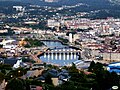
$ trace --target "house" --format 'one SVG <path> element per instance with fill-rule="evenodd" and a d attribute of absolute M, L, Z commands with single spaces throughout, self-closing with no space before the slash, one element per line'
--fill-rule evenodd
<path fill-rule="evenodd" d="M 22 62 L 22 60 L 17 60 L 16 64 L 13 65 L 13 68 L 26 67 L 27 65 L 27 64 Z"/>
<path fill-rule="evenodd" d="M 41 82 L 45 82 L 45 80 L 49 74 L 51 77 L 51 79 L 54 86 L 56 86 L 65 82 L 69 80 L 70 77 L 68 71 L 64 69 L 63 69 L 60 71 L 59 71 L 55 69 L 50 69 L 52 70 L 49 70 L 45 73 L 39 77 L 35 79 L 41 81 Z"/>

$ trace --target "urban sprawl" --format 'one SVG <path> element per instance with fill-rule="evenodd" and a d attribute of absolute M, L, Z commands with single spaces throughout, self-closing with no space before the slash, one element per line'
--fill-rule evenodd
<path fill-rule="evenodd" d="M 75 7 L 82 5 L 82 2 L 74 6 L 64 6 L 56 8 L 47 6 L 39 6 L 35 5 L 23 6 L 14 6 L 10 8 L 12 12 L 8 13 L 0 13 L 0 66 L 0 71 L 4 74 L 5 78 L 2 81 L 0 88 L 0 90 L 54 90 L 58 87 L 58 90 L 63 90 L 67 88 L 66 90 L 72 90 L 66 86 L 73 85 L 75 90 L 118 90 L 118 86 L 117 80 L 108 82 L 116 82 L 105 87 L 101 84 L 102 88 L 98 85 L 100 88 L 96 87 L 97 83 L 93 83 L 96 79 L 95 75 L 97 75 L 99 71 L 104 70 L 112 72 L 111 67 L 118 66 L 119 68 L 120 54 L 120 19 L 118 18 L 109 17 L 104 19 L 94 19 L 86 18 L 84 17 L 90 14 L 86 12 L 80 12 L 68 13 Z M 25 80 L 30 79 L 31 81 L 29 89 L 9 89 L 10 85 L 10 79 L 12 78 L 16 80 L 20 78 Z M 43 56 L 44 58 L 48 56 L 54 59 L 53 54 L 55 57 L 55 59 L 60 59 L 63 65 L 58 63 L 46 62 L 39 57 Z M 46 45 L 43 41 L 54 42 L 59 42 L 67 47 L 61 48 Z M 64 63 L 64 60 L 61 59 L 62 55 L 64 59 L 79 59 L 72 63 Z M 83 74 L 80 73 L 84 73 L 88 77 L 82 77 L 82 78 L 86 80 L 80 81 L 72 77 L 80 78 Z M 116 79 L 120 73 L 120 71 L 113 70 L 117 73 Z M 73 55 L 73 57 L 67 56 L 64 55 Z M 77 82 L 71 83 L 74 79 Z M 83 87 L 87 89 L 79 89 Z M 39 83 L 34 85 L 34 82 Z M 86 83 L 89 84 L 86 88 Z M 79 73 L 78 77 L 76 73 Z M 67 85 L 66 82 L 70 82 Z M 83 83 L 77 83 L 81 81 Z M 46 0 L 48 2 L 52 2 L 50 1 Z M 25 87 L 23 84 L 24 88 L 29 88 Z M 116 87 L 117 89 L 112 89 Z M 100 83 L 99 81 L 95 82 Z M 64 84 L 66 85 L 65 88 Z M 103 69 L 97 69 L 101 68 Z M 48 86 L 53 85 L 54 86 Z M 43 83 L 48 83 L 46 84 Z"/>

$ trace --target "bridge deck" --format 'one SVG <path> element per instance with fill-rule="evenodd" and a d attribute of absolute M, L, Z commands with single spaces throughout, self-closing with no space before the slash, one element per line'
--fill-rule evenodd
<path fill-rule="evenodd" d="M 76 51 L 47 51 L 44 53 L 78 53 L 82 51 L 78 50 Z"/>

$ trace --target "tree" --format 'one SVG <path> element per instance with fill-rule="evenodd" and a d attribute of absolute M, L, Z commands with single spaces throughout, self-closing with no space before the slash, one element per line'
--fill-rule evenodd
<path fill-rule="evenodd" d="M 10 80 L 7 85 L 5 89 L 6 90 L 26 90 L 26 86 L 25 88 L 26 85 L 24 81 L 24 80 L 18 78 L 14 78 Z"/>
<path fill-rule="evenodd" d="M 12 70 L 12 67 L 10 65 L 6 64 L 0 64 L 0 69 L 3 70 L 3 69 L 8 70 Z"/>
<path fill-rule="evenodd" d="M 111 77 L 112 81 L 111 81 L 113 86 L 116 86 L 114 85 L 118 86 L 119 84 L 119 77 L 115 72 L 111 72 Z"/>
<path fill-rule="evenodd" d="M 48 73 L 45 79 L 45 83 L 52 85 L 52 82 L 51 75 Z"/>
<path fill-rule="evenodd" d="M 69 67 L 69 72 L 72 73 L 78 73 L 79 72 L 78 69 L 77 69 L 75 64 L 73 62 L 71 67 Z"/>
<path fill-rule="evenodd" d="M 90 64 L 89 68 L 88 66 L 88 71 L 91 72 L 92 72 L 95 65 L 95 62 L 93 60 Z"/>
<path fill-rule="evenodd" d="M 0 48 L 2 48 L 4 46 L 0 44 Z"/>
<path fill-rule="evenodd" d="M 0 72 L 0 82 L 1 84 L 4 79 L 4 74 Z"/>
<path fill-rule="evenodd" d="M 27 69 L 21 68 L 21 67 L 14 70 L 11 70 L 6 76 L 8 80 L 10 80 L 12 75 L 12 77 L 20 77 L 27 73 Z"/>
<path fill-rule="evenodd" d="M 104 71 L 103 64 L 102 64 L 98 62 L 97 62 L 93 68 L 93 71 L 95 74 L 100 72 Z"/>

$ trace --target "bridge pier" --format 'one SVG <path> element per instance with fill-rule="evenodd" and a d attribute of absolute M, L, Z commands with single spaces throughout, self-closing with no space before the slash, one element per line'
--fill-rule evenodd
<path fill-rule="evenodd" d="M 51 54 L 51 60 L 55 59 L 54 58 L 53 55 L 53 51 Z"/>
<path fill-rule="evenodd" d="M 59 60 L 63 59 L 61 57 L 61 52 L 59 55 Z"/>
<path fill-rule="evenodd" d="M 71 61 L 73 58 L 73 53 L 71 51 Z"/>
<path fill-rule="evenodd" d="M 61 50 L 59 50 L 58 57 L 59 55 L 58 59 L 61 60 L 62 59 L 61 56 L 62 52 L 61 54 Z"/>
<path fill-rule="evenodd" d="M 44 53 L 44 58 L 46 58 L 46 53 Z"/>
<path fill-rule="evenodd" d="M 77 59 L 77 56 L 75 52 L 74 57 L 74 59 Z"/>
<path fill-rule="evenodd" d="M 74 52 L 74 59 L 78 58 L 77 57 L 76 52 Z"/>
<path fill-rule="evenodd" d="M 48 60 L 50 57 L 50 53 L 48 51 Z"/>
<path fill-rule="evenodd" d="M 65 53 L 63 53 L 63 60 L 65 60 Z"/>
<path fill-rule="evenodd" d="M 65 60 L 65 49 L 63 49 L 63 60 Z"/>
<path fill-rule="evenodd" d="M 56 60 L 58 56 L 56 52 L 55 54 L 55 58 Z"/>
<path fill-rule="evenodd" d="M 70 56 L 69 53 L 69 48 L 67 51 L 66 60 L 67 60 L 71 59 L 68 57 Z"/>
<path fill-rule="evenodd" d="M 71 59 L 69 57 L 69 53 L 67 53 L 67 60 Z"/>

